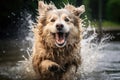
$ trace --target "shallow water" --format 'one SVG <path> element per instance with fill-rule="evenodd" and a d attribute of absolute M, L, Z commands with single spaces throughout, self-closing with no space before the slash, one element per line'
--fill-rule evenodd
<path fill-rule="evenodd" d="M 86 76 L 87 78 L 86 79 L 84 78 L 83 80 L 120 80 L 120 42 L 109 42 L 108 45 L 101 50 L 100 55 L 102 55 L 102 58 L 99 59 L 95 65 L 98 66 L 92 71 L 92 72 L 87 74 Z M 96 58 L 95 56 L 94 60 Z M 93 65 L 94 67 L 94 64 L 92 64 Z"/>
<path fill-rule="evenodd" d="M 109 42 L 106 47 L 102 48 L 102 49 L 98 55 L 98 52 L 96 57 L 93 53 L 89 53 L 92 55 L 94 55 L 92 59 L 84 57 L 85 61 L 83 61 L 87 64 L 83 64 L 82 68 L 83 66 L 84 68 L 82 72 L 81 70 L 82 77 L 81 75 L 81 80 L 120 80 L 120 42 Z M 11 40 L 13 41 L 0 41 L 0 80 L 33 80 L 33 78 L 31 78 L 31 74 L 33 74 L 29 69 L 31 69 L 30 67 L 28 70 L 28 72 L 22 70 L 26 70 L 28 68 L 24 69 L 21 69 L 26 67 L 28 66 L 24 66 L 29 64 L 19 64 L 19 61 L 23 60 L 24 62 L 24 58 L 21 56 L 25 55 L 26 57 L 29 56 L 26 51 L 22 50 L 26 48 L 20 48 L 23 47 L 22 42 L 15 40 Z M 82 56 L 87 56 L 86 54 Z M 102 57 L 98 57 L 102 55 Z M 93 61 L 96 60 L 98 61 Z M 30 74 L 27 73 L 29 73 L 30 71 Z M 28 46 L 27 44 L 26 46 Z M 23 72 L 27 72 L 25 73 Z M 90 60 L 92 61 L 89 61 Z"/>

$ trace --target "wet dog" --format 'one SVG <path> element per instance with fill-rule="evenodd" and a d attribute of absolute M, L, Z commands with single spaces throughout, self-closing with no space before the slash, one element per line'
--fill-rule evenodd
<path fill-rule="evenodd" d="M 60 9 L 58 9 L 52 4 L 45 4 L 44 2 L 40 1 L 39 2 L 38 7 L 39 17 L 38 15 L 36 27 L 34 30 L 35 41 L 34 44 L 32 57 L 33 57 L 32 61 L 33 65 L 33 67 L 36 73 L 40 80 L 74 80 L 74 78 L 77 74 L 78 67 L 79 67 L 81 63 L 80 50 L 81 32 L 81 19 L 79 18 L 81 14 L 85 11 L 84 6 L 84 5 L 81 6 L 76 8 L 76 7 L 73 6 L 68 4 L 64 8 Z"/>

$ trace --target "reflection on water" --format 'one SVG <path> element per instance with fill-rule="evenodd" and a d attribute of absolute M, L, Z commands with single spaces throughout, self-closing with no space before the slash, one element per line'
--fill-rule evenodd
<path fill-rule="evenodd" d="M 100 64 L 98 71 L 102 71 L 103 73 L 103 71 L 107 73 L 111 78 L 110 80 L 120 80 L 120 42 L 112 42 L 108 45 L 109 46 L 104 49 L 102 54 L 104 54 L 104 58 L 99 61 L 99 66 Z"/>
<path fill-rule="evenodd" d="M 31 51 L 30 50 L 26 48 L 29 46 L 27 43 L 22 44 L 23 42 L 24 41 L 12 40 L 13 41 L 9 40 L 5 41 L 4 39 L 4 41 L 0 41 L 0 80 L 18 80 L 25 79 L 29 77 L 29 79 L 30 80 L 30 78 L 33 76 L 29 75 L 34 73 L 33 72 L 32 70 L 30 60 L 28 62 L 27 58 L 26 59 L 25 61 L 25 57 L 28 57 L 30 56 L 27 54 L 25 54 L 29 51 L 27 50 Z M 27 69 L 28 65 L 30 69 L 31 67 L 31 71 Z M 32 73 L 28 74 L 28 72 L 32 72 Z M 26 63 L 27 61 L 27 65 Z M 31 79 L 32 80 L 33 78 Z"/>
<path fill-rule="evenodd" d="M 0 41 L 0 80 L 18 80 L 23 79 L 28 80 L 28 78 L 29 76 L 29 80 L 30 80 L 31 74 L 33 73 L 25 75 L 23 74 L 27 74 L 22 70 L 26 70 L 21 68 L 25 68 L 24 66 L 25 64 L 18 65 L 18 61 L 24 60 L 25 59 L 21 56 L 24 54 L 27 58 L 28 55 L 27 54 L 25 55 L 26 52 L 21 50 L 22 44 L 21 45 L 19 41 L 14 41 L 16 40 L 12 41 Z M 80 80 L 120 80 L 120 42 L 110 42 L 107 47 L 104 47 L 104 49 L 100 51 L 102 52 L 99 54 L 104 55 L 101 59 L 98 60 L 96 65 L 98 66 L 93 70 L 92 71 L 92 72 L 85 74 L 87 73 L 83 73 L 82 75 L 82 79 Z M 95 64 L 90 64 L 90 66 L 93 65 L 94 68 L 94 65 Z M 29 73 L 29 68 L 28 71 Z M 89 67 L 89 65 L 87 66 Z M 31 70 L 30 72 L 32 72 Z M 25 77 L 26 75 L 27 77 Z M 86 59 L 87 61 L 87 58 Z"/>

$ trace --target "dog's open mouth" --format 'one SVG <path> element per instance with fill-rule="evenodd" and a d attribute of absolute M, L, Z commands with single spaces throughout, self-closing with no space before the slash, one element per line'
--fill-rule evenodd
<path fill-rule="evenodd" d="M 69 33 L 58 32 L 56 33 L 54 33 L 55 41 L 56 41 L 55 44 L 57 47 L 64 47 L 66 45 L 66 41 L 68 34 Z"/>

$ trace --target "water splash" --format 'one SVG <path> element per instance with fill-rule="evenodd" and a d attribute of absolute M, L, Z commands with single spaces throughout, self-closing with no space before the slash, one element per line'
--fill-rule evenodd
<path fill-rule="evenodd" d="M 82 62 L 82 66 L 81 67 L 84 73 L 85 72 L 86 73 L 91 72 L 96 68 L 97 64 L 97 60 L 101 59 L 103 57 L 104 56 L 100 54 L 100 49 L 104 47 L 103 45 L 101 46 L 100 46 L 102 42 L 103 44 L 104 39 L 101 43 L 98 43 L 98 39 L 97 38 L 98 34 L 96 32 L 95 28 L 91 26 L 90 21 L 88 21 L 89 23 L 88 27 L 84 28 L 86 27 L 83 27 L 83 35 L 82 33 L 83 37 L 83 38 L 81 42 L 81 46 L 82 46 L 81 50 Z"/>
<path fill-rule="evenodd" d="M 102 54 L 103 49 L 107 46 L 108 46 L 107 42 L 113 37 L 108 34 L 105 34 L 100 41 L 99 43 L 98 34 L 96 31 L 95 27 L 92 25 L 91 24 L 89 20 L 88 21 L 88 25 L 87 27 L 83 27 L 83 34 L 82 32 L 83 38 L 81 42 L 81 46 L 82 46 L 81 50 L 82 64 L 80 68 L 80 73 L 82 74 L 81 76 L 82 80 L 110 80 L 109 74 L 108 76 L 105 72 L 103 73 L 101 73 L 97 72 L 97 70 L 99 66 L 99 60 L 100 60 L 104 58 L 104 54 Z M 83 21 L 82 25 L 85 26 L 86 26 L 84 21 L 88 18 L 85 18 Z M 96 78 L 100 77 L 99 78 L 99 79 Z M 98 76 L 95 76 L 96 75 Z"/>
<path fill-rule="evenodd" d="M 79 73 L 81 73 L 81 80 L 96 80 L 94 76 L 96 75 L 92 72 L 96 72 L 97 67 L 99 66 L 98 61 L 104 57 L 104 53 L 103 55 L 102 52 L 103 48 L 107 46 L 106 44 L 106 40 L 110 39 L 109 38 L 108 36 L 104 36 L 101 41 L 101 42 L 98 43 L 98 39 L 97 37 L 98 33 L 97 35 L 95 28 L 91 26 L 90 21 L 87 22 L 87 25 L 84 20 L 87 20 L 85 19 L 87 18 L 83 19 L 83 24 L 82 22 L 83 33 L 82 31 L 83 38 L 81 42 L 81 52 L 80 54 L 82 58 L 82 63 L 80 68 Z M 31 15 L 27 13 L 26 21 L 28 21 L 28 23 L 24 23 L 20 26 L 26 25 L 28 24 L 28 28 L 29 30 L 27 31 L 21 32 L 26 34 L 24 39 L 22 41 L 23 46 L 22 46 L 20 50 L 22 50 L 26 52 L 28 57 L 27 57 L 23 55 L 24 60 L 18 62 L 17 65 L 17 66 L 10 68 L 5 69 L 9 71 L 6 71 L 10 73 L 2 73 L 4 74 L 11 77 L 12 79 L 17 80 L 21 79 L 32 80 L 35 75 L 34 71 L 32 67 L 32 58 L 31 56 L 33 43 L 34 39 L 33 41 L 33 35 L 32 30 L 34 22 L 32 21 L 31 16 Z M 107 74 L 106 76 L 106 73 L 101 73 L 103 74 L 97 74 L 102 78 L 98 80 L 107 80 L 109 78 Z M 84 26 L 88 25 L 87 26 L 87 27 Z M 22 28 L 21 30 L 23 30 Z M 27 47 L 26 45 L 27 43 Z"/>

